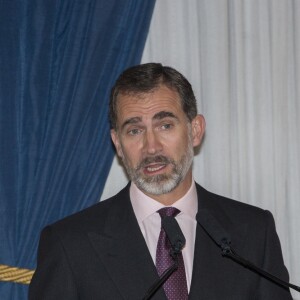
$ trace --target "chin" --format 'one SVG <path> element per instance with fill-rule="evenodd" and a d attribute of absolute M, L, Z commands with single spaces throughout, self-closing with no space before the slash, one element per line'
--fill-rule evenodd
<path fill-rule="evenodd" d="M 149 177 L 145 178 L 139 178 L 139 179 L 135 181 L 135 184 L 143 191 L 148 194 L 156 195 L 160 195 L 169 193 L 173 191 L 180 183 L 183 180 L 177 176 L 170 178 L 169 176 L 163 175 L 157 175 L 150 178 Z"/>

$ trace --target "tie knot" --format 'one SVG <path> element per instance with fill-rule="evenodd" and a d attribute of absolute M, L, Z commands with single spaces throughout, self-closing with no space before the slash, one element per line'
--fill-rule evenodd
<path fill-rule="evenodd" d="M 166 207 L 164 208 L 163 208 L 159 210 L 158 209 L 158 213 L 159 213 L 161 218 L 168 216 L 170 216 L 174 217 L 180 213 L 180 210 L 176 209 L 178 208 L 172 207 Z"/>

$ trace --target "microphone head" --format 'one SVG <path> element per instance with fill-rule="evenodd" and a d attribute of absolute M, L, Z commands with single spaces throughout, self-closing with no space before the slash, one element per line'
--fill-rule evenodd
<path fill-rule="evenodd" d="M 230 248 L 231 240 L 230 236 L 211 213 L 208 210 L 202 209 L 200 210 L 199 210 L 196 216 L 197 221 L 208 234 L 215 242 L 218 245 L 222 248 L 223 252 L 231 251 Z"/>
<path fill-rule="evenodd" d="M 186 241 L 186 240 L 184 236 L 178 223 L 174 217 L 170 216 L 167 216 L 162 218 L 162 226 L 165 231 L 175 254 L 179 254 L 182 250 L 185 245 Z"/>

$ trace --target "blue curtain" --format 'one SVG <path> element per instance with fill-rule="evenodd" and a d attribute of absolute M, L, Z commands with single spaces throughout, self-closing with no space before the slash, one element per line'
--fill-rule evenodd
<path fill-rule="evenodd" d="M 110 89 L 117 76 L 123 69 L 140 61 L 154 5 L 154 0 L 18 0 L 0 0 L 0 208 L 0 264 L 4 264 L 24 268 L 34 269 L 39 232 L 45 225 L 99 201 L 109 171 L 114 153 L 109 134 L 108 103 Z M 5 282 L 0 282 L 0 299 L 27 299 L 27 285 Z"/>

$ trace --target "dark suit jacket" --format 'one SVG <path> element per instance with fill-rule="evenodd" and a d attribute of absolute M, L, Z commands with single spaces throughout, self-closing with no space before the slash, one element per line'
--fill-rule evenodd
<path fill-rule="evenodd" d="M 45 228 L 42 233 L 40 242 L 38 258 L 38 267 L 30 285 L 29 300 L 72 300 L 80 299 L 93 300 L 142 299 L 146 291 L 158 278 L 155 267 L 142 234 L 140 230 L 130 202 L 129 185 L 115 196 Z M 201 226 L 197 225 L 193 273 L 189 299 L 214 300 L 241 300 L 245 299 L 278 300 L 292 299 L 289 291 L 247 269 L 228 258 L 222 257 L 220 249 L 203 230 Z M 284 265 L 280 245 L 271 213 L 267 211 L 213 194 L 197 185 L 199 208 L 204 208 L 209 210 L 223 227 L 231 235 L 232 245 L 236 252 L 255 264 L 288 281 L 288 273 Z M 167 300 L 161 288 L 154 296 L 155 300 Z"/>

